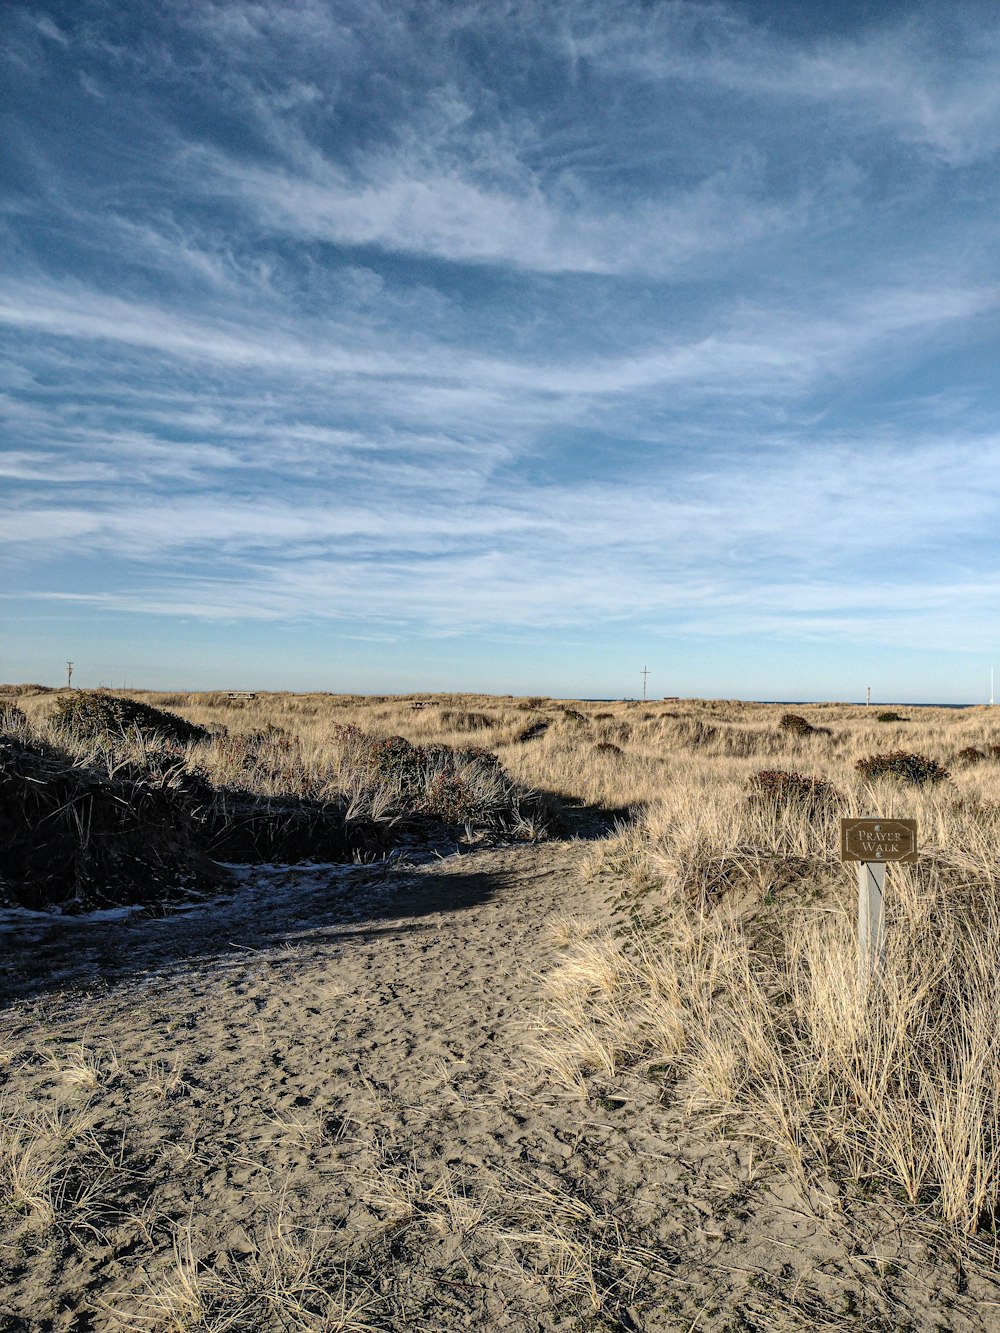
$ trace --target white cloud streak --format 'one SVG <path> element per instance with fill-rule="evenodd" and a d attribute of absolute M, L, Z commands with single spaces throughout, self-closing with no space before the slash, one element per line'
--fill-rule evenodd
<path fill-rule="evenodd" d="M 448 390 L 473 386 L 480 392 L 580 396 L 614 395 L 672 386 L 754 395 L 808 391 L 820 380 L 861 363 L 881 344 L 926 336 L 997 309 L 1000 286 L 935 286 L 840 293 L 828 313 L 810 315 L 790 309 L 748 308 L 722 313 L 717 333 L 593 361 L 585 355 L 563 363 L 490 357 L 444 344 L 369 339 L 369 347 L 358 347 L 349 329 L 320 325 L 313 329 L 269 323 L 263 313 L 256 328 L 229 318 L 201 318 L 79 287 L 72 289 L 10 282 L 0 296 L 0 323 L 23 331 L 96 344 L 108 342 L 181 360 L 304 376 L 317 374 L 434 382 Z"/>

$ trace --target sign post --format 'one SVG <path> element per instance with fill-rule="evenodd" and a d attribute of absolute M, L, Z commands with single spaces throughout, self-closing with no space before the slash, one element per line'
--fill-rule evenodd
<path fill-rule="evenodd" d="M 886 864 L 891 861 L 912 863 L 918 860 L 916 820 L 911 819 L 895 820 L 889 819 L 856 818 L 841 820 L 841 856 L 844 861 L 858 863 L 858 925 L 859 977 L 863 982 L 877 974 L 882 962 L 885 944 L 884 895 Z"/>

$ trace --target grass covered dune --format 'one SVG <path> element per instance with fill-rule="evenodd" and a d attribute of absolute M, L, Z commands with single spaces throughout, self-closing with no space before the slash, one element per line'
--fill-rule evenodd
<path fill-rule="evenodd" d="M 4 912 L 7 998 L 0 1024 L 0 1328 L 606 1330 L 988 1329 L 1000 1325 L 996 1235 L 1000 1190 L 1000 720 L 993 710 L 765 706 L 722 701 L 595 703 L 495 697 L 169 694 L 89 695 L 24 686 L 3 692 L 0 770 L 5 857 L 0 873 Z M 921 860 L 888 871 L 886 964 L 875 983 L 862 984 L 855 961 L 855 870 L 839 862 L 839 818 L 859 814 L 917 819 Z M 123 921 L 91 917 L 90 907 L 146 903 Z"/>

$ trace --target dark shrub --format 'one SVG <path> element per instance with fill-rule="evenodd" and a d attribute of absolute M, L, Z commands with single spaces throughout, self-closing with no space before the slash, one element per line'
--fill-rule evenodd
<path fill-rule="evenodd" d="M 949 778 L 949 772 L 937 761 L 929 757 L 900 750 L 864 757 L 856 762 L 856 770 L 869 781 L 880 777 L 889 777 L 916 784 L 936 784 Z"/>
<path fill-rule="evenodd" d="M 344 752 L 348 765 L 363 786 L 385 781 L 397 784 L 403 796 L 422 791 L 427 752 L 400 736 L 385 737 L 364 732 L 352 724 L 334 729 Z"/>
<path fill-rule="evenodd" d="M 417 805 L 417 813 L 452 824 L 467 823 L 483 817 L 486 812 L 482 799 L 471 787 L 464 777 L 456 773 L 440 772 L 431 778 L 427 784 L 425 793 Z"/>
<path fill-rule="evenodd" d="M 329 801 L 289 795 L 266 797 L 247 792 L 225 789 L 215 792 L 210 809 L 206 812 L 204 837 L 206 848 L 214 859 L 236 863 L 253 864 L 351 861 L 357 854 L 374 852 L 380 846 L 383 834 L 371 821 L 347 821 L 344 800 Z"/>
<path fill-rule="evenodd" d="M 960 750 L 957 757 L 963 763 L 967 765 L 973 765 L 985 760 L 987 757 L 987 753 L 973 746 L 968 746 Z"/>
<path fill-rule="evenodd" d="M 812 734 L 814 730 L 813 726 L 803 716 L 792 713 L 786 713 L 781 718 L 779 724 L 780 729 L 796 735 L 805 735 Z"/>
<path fill-rule="evenodd" d="M 550 723 L 546 720 L 540 720 L 526 726 L 519 731 L 516 738 L 520 742 L 525 742 L 536 738 L 544 734 L 549 728 Z"/>
<path fill-rule="evenodd" d="M 180 745 L 207 739 L 210 732 L 174 714 L 128 698 L 113 695 L 104 691 L 81 691 L 62 696 L 49 716 L 50 723 L 76 738 L 96 740 L 113 739 L 137 731 L 146 737 L 155 736 Z"/>
<path fill-rule="evenodd" d="M 357 756 L 367 768 L 371 776 L 398 782 L 404 792 L 420 786 L 425 758 L 423 750 L 399 735 L 387 737 L 372 736 L 356 752 Z"/>
<path fill-rule="evenodd" d="M 77 910 L 98 905 L 160 902 L 175 897 L 191 884 L 207 886 L 219 881 L 223 874 L 202 852 L 203 828 L 200 815 L 171 769 L 156 775 L 129 765 L 118 766 L 113 775 L 98 765 L 87 766 L 53 747 L 8 737 L 0 740 L 0 902 L 38 909 L 53 906 Z"/>
<path fill-rule="evenodd" d="M 614 755 L 623 755 L 623 749 L 615 743 L 606 741 L 597 743 L 594 747 L 595 753 Z"/>
<path fill-rule="evenodd" d="M 779 721 L 779 728 L 793 735 L 801 736 L 814 735 L 821 735 L 828 736 L 832 734 L 828 728 L 814 726 L 805 718 L 800 715 L 786 712 Z"/>
<path fill-rule="evenodd" d="M 837 789 L 825 779 L 782 770 L 763 770 L 752 776 L 748 785 L 748 793 L 751 799 L 772 801 L 782 804 L 814 807 L 837 796 Z"/>
<path fill-rule="evenodd" d="M 576 724 L 586 724 L 588 720 L 587 716 L 582 712 L 576 709 L 564 707 L 562 711 L 565 719 L 569 722 Z"/>
<path fill-rule="evenodd" d="M 880 723 L 888 723 L 905 722 L 909 720 L 897 712 L 889 710 L 890 711 L 883 711 L 878 713 L 876 719 Z"/>

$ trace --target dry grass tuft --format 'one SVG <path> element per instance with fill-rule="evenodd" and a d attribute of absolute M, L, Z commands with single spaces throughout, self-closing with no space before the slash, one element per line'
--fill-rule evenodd
<path fill-rule="evenodd" d="M 280 1214 L 266 1229 L 258 1247 L 237 1259 L 225 1258 L 213 1265 L 200 1256 L 193 1221 L 173 1230 L 172 1261 L 166 1273 L 155 1279 L 147 1277 L 146 1289 L 126 1305 L 105 1304 L 105 1311 L 116 1320 L 115 1326 L 131 1333 L 185 1333 L 198 1329 L 211 1333 L 253 1328 L 279 1328 L 301 1333 L 378 1333 L 385 1326 L 376 1320 L 381 1303 L 370 1284 L 358 1278 L 351 1265 L 318 1229 L 301 1227 Z"/>

